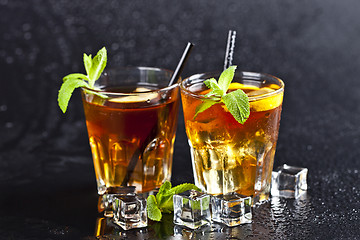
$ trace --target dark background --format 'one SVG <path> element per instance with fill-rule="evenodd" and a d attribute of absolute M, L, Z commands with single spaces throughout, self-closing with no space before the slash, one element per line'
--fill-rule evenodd
<path fill-rule="evenodd" d="M 309 190 L 304 199 L 300 201 L 277 199 L 254 209 L 254 224 L 205 234 L 206 239 L 218 238 L 279 239 L 360 239 L 360 179 L 359 175 L 360 111 L 360 2 L 356 0 L 308 0 L 298 1 L 262 0 L 246 1 L 184 0 L 180 1 L 66 0 L 0 0 L 0 239 L 92 239 L 98 214 L 95 179 L 79 91 L 71 99 L 68 111 L 64 116 L 57 105 L 57 92 L 65 74 L 84 71 L 82 56 L 83 52 L 95 54 L 103 45 L 108 49 L 108 66 L 153 66 L 174 69 L 188 41 L 196 44 L 182 76 L 222 69 L 228 30 L 237 30 L 234 63 L 242 70 L 269 73 L 283 79 L 286 85 L 280 131 L 275 162 L 275 167 L 285 163 L 309 168 Z M 182 116 L 180 116 L 173 168 L 173 184 L 193 181 L 190 158 Z M 154 227 L 146 232 L 116 233 L 118 238 L 133 236 L 154 239 Z M 183 234 L 190 238 L 195 236 Z"/>

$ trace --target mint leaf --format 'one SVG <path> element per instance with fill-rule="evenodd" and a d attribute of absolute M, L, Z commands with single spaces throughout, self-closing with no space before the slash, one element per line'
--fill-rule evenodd
<path fill-rule="evenodd" d="M 159 208 L 161 208 L 166 205 L 166 203 L 169 199 L 172 196 L 168 196 L 168 193 L 171 188 L 171 183 L 169 181 L 165 181 L 160 188 L 158 194 L 157 192 L 156 198 Z"/>
<path fill-rule="evenodd" d="M 224 95 L 224 91 L 221 89 L 217 82 L 215 78 L 211 78 L 204 81 L 204 83 L 207 87 L 211 89 L 211 90 L 208 94 L 204 95 L 207 97 L 216 96 L 220 96 Z"/>
<path fill-rule="evenodd" d="M 148 227 L 155 233 L 155 238 L 153 239 L 168 239 L 169 237 L 174 235 L 174 228 L 173 219 L 173 215 L 169 214 L 164 214 L 161 219 L 161 222 L 156 222 L 151 224 L 150 223 Z"/>
<path fill-rule="evenodd" d="M 91 68 L 89 72 L 89 79 L 90 79 L 89 83 L 90 87 L 93 87 L 96 80 L 99 78 L 105 67 L 107 62 L 107 53 L 105 47 L 102 48 L 102 49 L 98 51 L 97 55 L 92 59 L 92 63 Z"/>
<path fill-rule="evenodd" d="M 192 189 L 197 191 L 201 192 L 201 188 L 200 190 L 196 185 L 188 183 L 185 183 L 178 185 L 172 188 L 171 188 L 170 192 L 173 194 L 178 194 Z"/>
<path fill-rule="evenodd" d="M 226 93 L 229 87 L 231 82 L 233 79 L 237 66 L 230 66 L 230 67 L 223 71 L 219 78 L 218 83 L 218 84 L 222 90 Z"/>
<path fill-rule="evenodd" d="M 165 213 L 171 213 L 173 210 L 173 197 L 176 193 L 177 194 L 184 192 L 188 190 L 195 189 L 193 190 L 201 191 L 200 189 L 193 184 L 187 183 L 183 183 L 185 184 L 181 184 L 170 189 L 170 190 L 163 194 L 162 201 L 160 204 L 159 208 Z"/>
<path fill-rule="evenodd" d="M 68 103 L 75 88 L 81 87 L 85 87 L 94 90 L 98 90 L 94 85 L 96 80 L 99 78 L 106 65 L 107 61 L 107 55 L 106 48 L 104 46 L 97 54 L 92 60 L 91 55 L 84 54 L 83 57 L 84 64 L 87 75 L 79 73 L 75 73 L 67 75 L 63 79 L 63 83 L 59 91 L 58 98 L 58 103 L 61 110 L 65 113 L 67 109 Z M 92 94 L 97 95 L 102 98 L 107 98 L 107 96 L 103 94 L 96 92 L 91 92 Z"/>
<path fill-rule="evenodd" d="M 164 213 L 171 213 L 173 210 L 173 196 L 174 194 L 178 194 L 188 190 L 189 190 L 193 189 L 199 191 L 201 190 L 193 184 L 185 183 L 172 188 L 171 187 L 171 183 L 167 180 L 160 188 L 158 194 L 157 192 L 156 197 L 153 195 L 151 195 L 147 198 L 148 216 L 151 220 L 158 221 L 160 221 L 162 216 L 161 212 Z"/>
<path fill-rule="evenodd" d="M 222 97 L 222 101 L 223 101 L 230 112 L 239 123 L 243 124 L 248 118 L 250 114 L 250 107 L 248 97 L 241 89 L 237 90 L 229 93 Z"/>
<path fill-rule="evenodd" d="M 247 96 L 241 89 L 228 93 L 227 92 L 234 77 L 237 66 L 231 66 L 222 72 L 217 83 L 215 78 L 205 80 L 204 84 L 212 90 L 204 96 L 207 97 L 211 97 L 214 99 L 205 99 L 201 104 L 196 107 L 195 114 L 193 119 L 195 119 L 199 113 L 204 111 L 212 106 L 217 103 L 223 102 L 237 121 L 242 124 L 247 120 L 250 114 L 250 107 L 249 100 Z M 216 97 L 221 101 L 216 101 Z"/>
<path fill-rule="evenodd" d="M 86 72 L 89 77 L 92 65 L 92 60 L 91 53 L 88 57 L 88 55 L 84 53 L 83 58 L 83 60 Z"/>
<path fill-rule="evenodd" d="M 204 84 L 213 91 L 218 90 L 222 90 L 218 84 L 215 78 L 210 78 L 212 79 L 208 79 L 204 81 Z"/>
<path fill-rule="evenodd" d="M 158 193 L 156 196 L 158 204 L 158 206 L 161 210 L 162 212 L 167 213 L 171 213 L 173 209 L 172 200 L 173 194 L 170 192 L 172 184 L 168 181 L 165 181 L 160 188 Z"/>
<path fill-rule="evenodd" d="M 211 83 L 214 82 L 217 86 L 217 82 L 215 78 L 210 78 L 212 79 L 208 79 L 204 81 L 204 84 L 210 89 L 212 89 Z"/>
<path fill-rule="evenodd" d="M 213 90 L 204 96 L 207 97 L 216 97 L 223 96 L 224 94 L 223 90 L 219 89 L 215 90 Z"/>
<path fill-rule="evenodd" d="M 85 81 L 77 79 L 73 79 L 71 78 L 64 82 L 63 83 L 59 91 L 58 98 L 58 103 L 63 113 L 65 113 L 67 109 L 68 103 L 75 88 L 82 87 L 89 87 L 87 83 Z"/>
<path fill-rule="evenodd" d="M 220 102 L 210 101 L 203 101 L 201 104 L 196 107 L 196 111 L 193 119 L 195 119 L 199 113 L 203 112 L 204 111 L 212 106 L 217 103 L 218 103 Z"/>
<path fill-rule="evenodd" d="M 161 186 L 158 192 L 158 194 L 162 195 L 163 194 L 170 190 L 172 186 L 170 181 L 165 181 Z"/>
<path fill-rule="evenodd" d="M 160 210 L 164 213 L 171 213 L 173 210 L 173 195 L 175 195 L 168 192 L 162 196 L 162 202 L 158 205 Z"/>
<path fill-rule="evenodd" d="M 64 82 L 70 79 L 80 79 L 89 81 L 88 80 L 88 76 L 85 75 L 80 73 L 72 73 L 74 74 L 70 74 L 64 77 L 63 80 Z"/>
<path fill-rule="evenodd" d="M 154 221 L 160 221 L 162 217 L 162 214 L 159 208 L 158 208 L 156 199 L 154 195 L 149 195 L 147 199 L 147 210 L 148 218 L 149 218 Z"/>

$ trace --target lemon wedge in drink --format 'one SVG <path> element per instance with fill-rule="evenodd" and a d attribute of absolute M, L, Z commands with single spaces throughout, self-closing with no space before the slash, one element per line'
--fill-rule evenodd
<path fill-rule="evenodd" d="M 268 87 L 264 87 L 247 93 L 248 97 L 249 97 L 250 107 L 251 111 L 255 111 L 257 112 L 270 110 L 275 108 L 281 105 L 282 103 L 283 96 L 283 92 L 268 96 L 265 95 L 270 94 L 276 90 Z"/>
<path fill-rule="evenodd" d="M 156 92 L 149 92 L 152 90 L 143 87 L 139 87 L 134 90 L 134 95 L 132 95 L 120 97 L 113 98 L 109 100 L 110 102 L 121 103 L 130 103 L 143 102 L 150 101 L 159 97 L 159 94 Z"/>
<path fill-rule="evenodd" d="M 260 88 L 252 85 L 246 85 L 241 83 L 235 82 L 234 82 L 230 84 L 229 89 L 230 90 L 235 90 L 240 89 L 244 91 L 245 92 L 247 92 L 253 90 L 257 90 Z"/>
<path fill-rule="evenodd" d="M 271 93 L 279 89 L 279 86 L 275 84 L 271 84 L 266 87 L 259 88 L 259 87 L 252 85 L 248 85 L 240 83 L 234 82 L 235 83 L 231 83 L 229 89 L 232 90 L 240 89 L 244 91 L 248 96 L 249 97 L 250 107 L 251 111 L 255 111 L 257 112 L 270 110 L 279 106 L 282 104 L 283 94 L 283 92 L 270 96 L 265 95 Z"/>

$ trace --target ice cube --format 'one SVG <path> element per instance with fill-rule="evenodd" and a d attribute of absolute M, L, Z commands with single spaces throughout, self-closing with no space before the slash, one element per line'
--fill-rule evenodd
<path fill-rule="evenodd" d="M 107 217 L 113 217 L 113 200 L 115 196 L 117 196 L 129 194 L 135 194 L 135 187 L 133 186 L 128 186 L 126 187 L 109 187 L 106 191 L 106 193 L 100 196 L 98 202 L 98 211 L 100 212 L 104 212 L 104 216 Z"/>
<path fill-rule="evenodd" d="M 135 194 L 125 194 L 113 196 L 113 209 L 114 213 L 113 216 L 114 222 L 125 230 L 130 230 L 128 229 L 147 227 L 146 200 L 139 196 Z"/>
<path fill-rule="evenodd" d="M 211 220 L 210 208 L 209 203 L 210 205 L 210 196 L 206 194 L 198 192 L 194 190 L 190 190 L 179 194 L 175 194 L 173 197 L 174 213 L 174 224 L 181 225 L 187 227 L 191 229 L 196 229 L 202 226 L 210 224 Z"/>
<path fill-rule="evenodd" d="M 252 222 L 252 210 L 251 212 L 252 201 L 251 197 L 244 196 L 234 192 L 225 195 L 211 196 L 212 220 L 216 222 L 222 223 L 230 227 Z"/>
<path fill-rule="evenodd" d="M 159 137 L 152 140 L 146 147 L 142 155 L 143 161 L 143 186 L 145 187 L 153 184 L 154 179 L 167 179 L 171 172 L 169 174 L 169 168 L 167 159 L 171 159 L 169 155 L 171 151 L 169 150 L 171 146 L 170 142 L 165 139 Z"/>
<path fill-rule="evenodd" d="M 291 166 L 285 164 L 277 169 L 277 171 L 272 171 L 272 178 L 271 195 L 276 196 L 288 198 L 298 198 L 306 192 L 307 188 L 307 177 L 308 169 L 304 168 Z"/>

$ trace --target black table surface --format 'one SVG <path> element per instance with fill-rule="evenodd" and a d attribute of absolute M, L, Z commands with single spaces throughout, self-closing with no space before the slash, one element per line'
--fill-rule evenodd
<path fill-rule="evenodd" d="M 360 160 L 360 78 L 360 2 L 356 0 L 340 1 L 335 0 L 275 1 L 260 0 L 250 1 L 185 0 L 181 1 L 65 0 L 40 1 L 0 0 L 0 239 L 96 239 L 96 231 L 100 231 L 105 239 L 333 239 L 360 239 Z M 183 78 L 195 73 L 222 70 L 227 34 L 230 29 L 237 31 L 234 62 L 241 70 L 268 73 L 282 78 L 286 84 L 281 123 L 274 167 L 285 164 L 309 168 L 307 195 L 298 200 L 273 199 L 254 209 L 254 223 L 232 228 L 216 225 L 201 232 L 180 230 L 173 225 L 171 214 L 161 223 L 151 223 L 147 229 L 124 232 L 110 224 L 99 229 L 98 222 L 106 222 L 97 211 L 97 196 L 95 178 L 79 91 L 73 95 L 67 114 L 63 115 L 57 105 L 57 93 L 64 75 L 74 72 L 84 72 L 82 61 L 83 52 L 95 54 L 103 45 L 109 50 L 108 66 L 153 66 L 174 69 L 188 40 L 196 44 L 183 73 Z M 172 179 L 173 185 L 193 181 L 189 151 L 181 112 L 176 139 Z"/>

